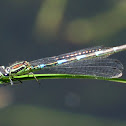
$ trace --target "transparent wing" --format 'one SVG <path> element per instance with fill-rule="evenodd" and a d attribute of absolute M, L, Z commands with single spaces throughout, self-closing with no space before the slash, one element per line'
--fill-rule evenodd
<path fill-rule="evenodd" d="M 107 49 L 106 47 L 100 46 L 95 46 L 97 47 L 93 47 L 80 50 L 72 52 L 59 55 L 58 56 L 48 57 L 36 60 L 30 62 L 31 65 L 34 66 L 42 64 L 46 64 L 56 62 L 58 60 L 62 59 L 66 59 L 66 60 L 72 57 L 75 57 L 82 54 L 83 55 L 84 54 L 88 54 L 89 53 L 98 51 L 100 48 L 100 50 Z M 101 57 L 99 58 L 104 58 L 108 56 L 107 54 L 106 56 Z"/>
<path fill-rule="evenodd" d="M 74 62 L 66 64 L 63 64 L 58 66 L 47 68 L 46 67 L 46 71 L 48 70 L 49 73 L 56 73 L 73 74 L 78 74 L 89 75 L 105 77 L 112 78 L 117 78 L 121 76 L 122 76 L 123 66 L 119 61 L 115 59 L 111 59 L 107 58 L 103 59 L 95 58 L 96 59 L 85 60 Z"/>

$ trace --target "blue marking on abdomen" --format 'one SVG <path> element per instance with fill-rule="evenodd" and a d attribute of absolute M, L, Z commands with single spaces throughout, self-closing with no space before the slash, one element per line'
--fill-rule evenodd
<path fill-rule="evenodd" d="M 45 64 L 42 64 L 37 67 L 42 68 L 46 66 Z"/>
<path fill-rule="evenodd" d="M 60 64 L 67 62 L 67 60 L 65 59 L 61 59 L 63 60 L 57 60 L 57 63 Z"/>
<path fill-rule="evenodd" d="M 81 56 L 76 56 L 76 59 L 79 60 L 86 57 L 86 55 L 79 55 Z"/>
<path fill-rule="evenodd" d="M 99 56 L 101 55 L 105 52 L 103 51 L 98 51 L 94 53 L 96 54 L 94 55 Z"/>

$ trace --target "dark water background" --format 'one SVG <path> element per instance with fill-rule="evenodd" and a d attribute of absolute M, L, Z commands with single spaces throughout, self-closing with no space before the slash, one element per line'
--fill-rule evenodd
<path fill-rule="evenodd" d="M 126 44 L 126 0 L 51 0 L 1 0 L 0 5 L 0 64 L 8 66 L 16 61 L 20 61 L 25 60 L 29 61 L 44 57 L 52 56 L 88 47 L 101 45 L 108 46 L 116 46 Z M 0 87 L 0 126 L 43 126 L 102 126 L 126 126 L 126 85 L 113 82 L 93 80 L 78 80 L 62 79 L 60 80 L 40 80 L 41 84 L 40 87 L 36 81 L 27 81 L 15 86 Z M 126 69 L 126 52 L 121 52 L 110 57 L 119 59 L 123 64 Z M 126 78 L 126 71 L 124 68 L 124 73 L 122 78 Z"/>

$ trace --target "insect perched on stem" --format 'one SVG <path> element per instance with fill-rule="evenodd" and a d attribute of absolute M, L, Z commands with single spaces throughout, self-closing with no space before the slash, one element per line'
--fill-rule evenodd
<path fill-rule="evenodd" d="M 126 50 L 126 44 L 124 45 L 123 45 L 115 47 L 108 47 L 98 46 L 90 48 L 88 48 L 76 51 L 69 53 L 64 54 L 57 56 L 49 57 L 36 60 L 28 62 L 29 61 L 25 61 L 17 62 L 8 67 L 0 66 L 0 78 L 4 77 L 8 77 L 10 80 L 11 85 L 13 85 L 12 79 L 10 79 L 14 77 L 12 76 L 19 76 L 27 74 L 33 74 L 34 78 L 38 81 L 36 77 L 34 76 L 33 72 L 41 70 L 48 70 L 52 73 L 58 73 L 73 74 L 77 74 L 97 76 L 109 78 L 117 78 L 122 76 L 123 66 L 118 60 L 114 59 L 106 58 L 109 56 L 120 51 Z"/>

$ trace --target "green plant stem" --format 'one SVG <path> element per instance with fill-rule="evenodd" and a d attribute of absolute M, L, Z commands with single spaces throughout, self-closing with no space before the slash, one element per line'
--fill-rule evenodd
<path fill-rule="evenodd" d="M 92 79 L 103 80 L 117 82 L 122 83 L 126 83 L 126 80 L 125 79 L 115 78 L 108 78 L 100 77 L 85 75 L 80 75 L 66 74 L 35 74 L 33 75 L 35 76 L 31 75 L 32 74 L 29 75 L 15 76 L 12 78 L 11 78 L 13 82 L 16 81 L 32 80 L 36 80 L 35 79 L 34 76 L 36 77 L 38 79 Z M 0 79 L 0 84 L 9 83 L 10 81 L 8 77 Z"/>

